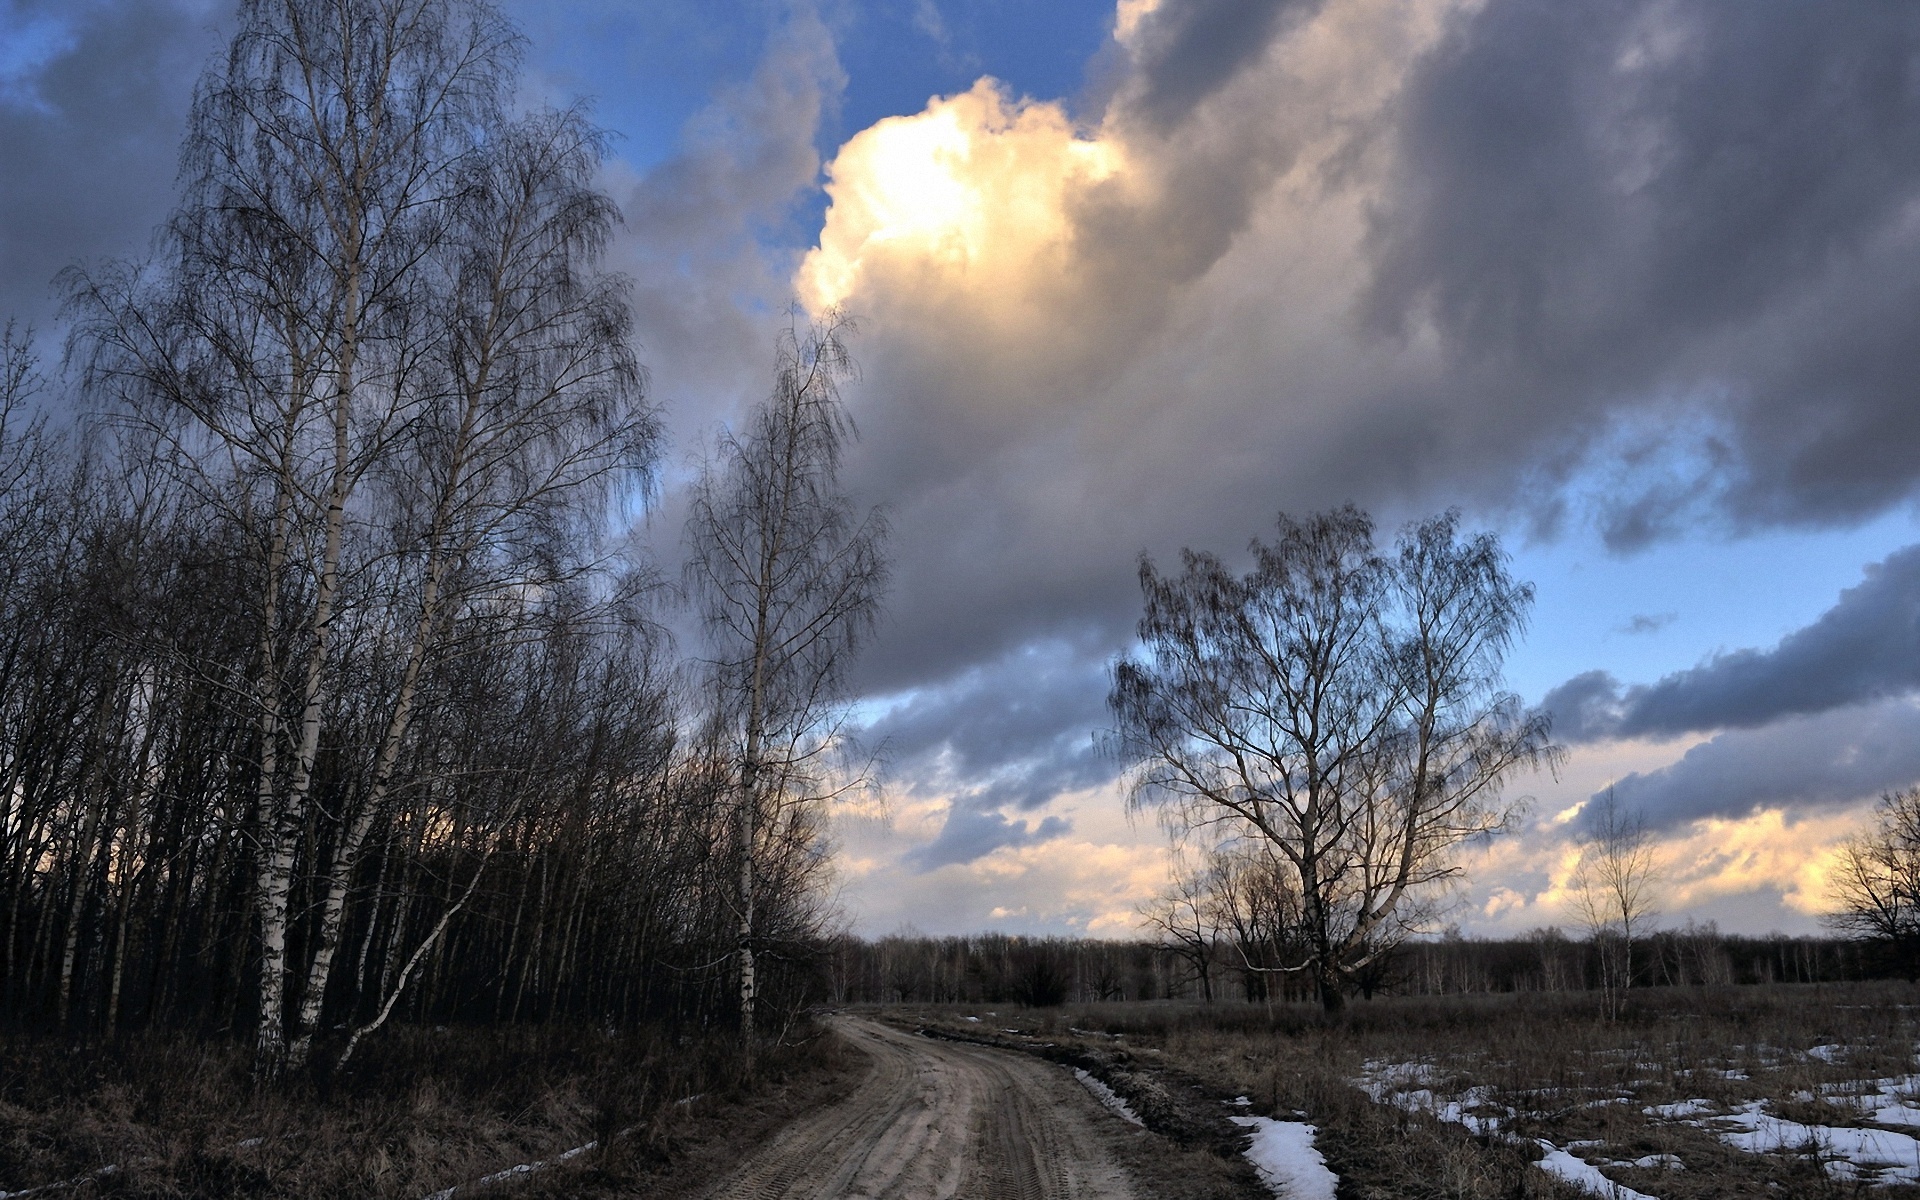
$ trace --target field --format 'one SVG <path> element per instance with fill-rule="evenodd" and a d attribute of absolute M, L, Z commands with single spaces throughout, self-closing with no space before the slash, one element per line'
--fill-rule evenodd
<path fill-rule="evenodd" d="M 1163 1003 L 1098 1004 L 1022 1010 L 990 1005 L 893 1008 L 894 1018 L 1059 1054 L 1092 1053 L 1115 1065 L 1122 1095 L 1130 1078 L 1160 1075 L 1192 1079 L 1220 1099 L 1245 1098 L 1244 1112 L 1312 1122 L 1327 1163 L 1341 1178 L 1340 1200 L 1640 1195 L 1672 1200 L 1754 1196 L 1920 1198 L 1919 988 L 1897 983 L 1654 989 L 1635 993 L 1624 1019 L 1606 1022 L 1592 993 L 1549 993 L 1361 1000 L 1333 1022 L 1305 1006 Z"/>
<path fill-rule="evenodd" d="M 1883 982 L 1644 989 L 1633 993 L 1623 1019 L 1607 1021 L 1593 992 L 1358 999 L 1336 1019 L 1309 1005 L 1135 1001 L 1038 1007 L 990 1004 L 860 1006 L 892 1024 L 1081 1066 L 1089 1089 L 1142 1116 L 1199 1194 L 1242 1194 L 1234 1117 L 1309 1123 L 1343 1200 L 1576 1200 L 1584 1196 L 1678 1200 L 1758 1196 L 1920 1199 L 1920 986 Z M 747 1067 L 726 1035 L 617 1037 L 584 1029 L 499 1031 L 403 1027 L 345 1075 L 257 1089 L 241 1047 L 161 1038 L 86 1046 L 19 1034 L 0 1041 L 0 1188 L 16 1191 L 66 1183 L 60 1195 L 421 1197 L 509 1172 L 479 1191 L 533 1198 L 692 1195 L 776 1128 L 837 1099 L 864 1070 L 864 1058 L 820 1035 Z"/>
<path fill-rule="evenodd" d="M 448 1188 L 513 1195 L 519 1200 L 553 1197 L 672 1196 L 721 1169 L 741 1137 L 755 1137 L 829 1097 L 847 1073 L 835 1047 L 824 1037 L 764 1058 L 749 1072 L 729 1037 L 613 1036 L 593 1031 L 427 1028 L 398 1029 L 347 1076 L 257 1087 L 250 1081 L 250 1055 L 238 1045 L 159 1037 L 79 1048 L 58 1039 L 15 1035 L 0 1039 L 0 1194 L 135 1197 L 389 1197 L 416 1200 Z M 502 1172 L 493 1187 L 472 1186 Z"/>

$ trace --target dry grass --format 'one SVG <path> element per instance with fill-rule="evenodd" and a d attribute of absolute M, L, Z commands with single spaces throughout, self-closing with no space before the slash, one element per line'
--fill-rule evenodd
<path fill-rule="evenodd" d="M 155 1036 L 79 1049 L 49 1038 L 0 1038 L 0 1193 L 69 1180 L 81 1181 L 62 1193 L 136 1196 L 403 1197 L 409 1200 L 594 1141 L 597 1150 L 528 1180 L 521 1194 L 615 1194 L 642 1179 L 656 1179 L 709 1138 L 711 1124 L 739 1123 L 741 1112 L 836 1068 L 838 1048 L 823 1038 L 766 1058 L 750 1073 L 730 1038 L 653 1034 L 617 1037 L 594 1031 L 397 1029 L 345 1078 L 300 1080 L 276 1089 L 253 1086 L 245 1047 Z"/>
<path fill-rule="evenodd" d="M 1817 1145 L 1758 1155 L 1728 1144 L 1715 1129 L 1649 1115 L 1648 1106 L 1700 1099 L 1716 1114 L 1761 1101 L 1767 1114 L 1809 1125 L 1872 1128 L 1871 1116 L 1844 1104 L 1844 1091 L 1860 1081 L 1915 1074 L 1920 988 L 1879 983 L 1662 990 L 1637 993 L 1625 1020 L 1605 1022 L 1594 997 L 1578 994 L 1529 994 L 1443 998 L 1388 998 L 1356 1003 L 1335 1021 L 1305 1006 L 1111 1004 L 1022 1011 L 954 1008 L 936 1015 L 957 1028 L 1018 1028 L 1042 1040 L 1124 1049 L 1136 1062 L 1170 1064 L 1206 1082 L 1223 1098 L 1245 1094 L 1257 1112 L 1284 1117 L 1303 1114 L 1320 1128 L 1319 1146 L 1343 1181 L 1341 1197 L 1417 1200 L 1582 1195 L 1532 1165 L 1537 1138 L 1567 1147 L 1620 1183 L 1668 1200 L 1758 1196 L 1920 1198 L 1920 1187 L 1833 1177 Z M 1433 1115 L 1451 1100 L 1502 1121 L 1499 1134 L 1483 1135 Z M 1410 1065 L 1421 1077 L 1397 1090 L 1369 1092 L 1356 1085 L 1385 1064 Z M 1686 1170 L 1615 1165 L 1657 1155 L 1676 1155 Z"/>

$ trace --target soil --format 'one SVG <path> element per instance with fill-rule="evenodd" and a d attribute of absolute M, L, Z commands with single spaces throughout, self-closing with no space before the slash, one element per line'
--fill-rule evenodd
<path fill-rule="evenodd" d="M 808 1111 L 750 1152 L 705 1193 L 716 1200 L 743 1200 L 748 1197 L 860 1197 L 872 1200 L 1144 1200 L 1148 1197 L 1250 1196 L 1246 1177 L 1226 1166 L 1179 1172 L 1181 1159 L 1215 1159 L 1211 1153 L 1180 1147 L 1105 1110 L 1067 1069 L 1029 1054 L 929 1037 L 861 1017 L 839 1015 L 831 1020 L 847 1046 L 869 1058 L 865 1075 L 844 1099 Z"/>

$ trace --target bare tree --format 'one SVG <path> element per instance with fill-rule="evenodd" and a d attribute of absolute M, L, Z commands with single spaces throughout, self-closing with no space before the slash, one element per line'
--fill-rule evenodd
<path fill-rule="evenodd" d="M 1826 919 L 1831 928 L 1874 944 L 1886 954 L 1893 968 L 1911 978 L 1920 974 L 1920 786 L 1881 795 L 1873 827 L 1845 842 L 1830 878 L 1831 898 L 1835 907 Z"/>
<path fill-rule="evenodd" d="M 508 116 L 521 39 L 488 0 L 247 0 L 226 61 L 200 83 L 183 154 L 186 194 L 167 231 L 167 257 L 155 268 L 72 276 L 93 385 L 117 385 L 150 430 L 170 444 L 186 485 L 242 531 L 253 547 L 256 646 L 250 688 L 256 723 L 254 901 L 260 941 L 259 1058 L 268 1073 L 305 1057 L 327 996 L 351 885 L 366 837 L 385 815 L 425 674 L 464 618 L 506 593 L 548 594 L 583 564 L 577 548 L 595 542 L 608 482 L 648 463 L 658 436 L 629 346 L 624 282 L 592 270 L 618 215 L 591 183 L 604 140 L 576 111 Z M 366 784 L 316 813 L 321 751 L 331 721 L 362 710 L 342 692 L 369 663 L 389 691 L 370 732 Z M 304 963 L 289 959 L 290 936 L 311 912 Z"/>
<path fill-rule="evenodd" d="M 839 385 L 853 370 L 843 339 L 849 327 L 836 315 L 820 326 L 781 335 L 772 394 L 754 410 L 743 433 L 721 435 L 717 463 L 706 470 L 695 492 L 688 528 L 688 581 L 696 594 L 711 642 L 721 716 L 733 745 L 736 826 L 739 1012 L 744 1033 L 754 1028 L 757 860 L 764 848 L 790 844 L 789 822 L 812 792 L 819 755 L 830 745 L 847 670 L 876 620 L 887 574 L 884 519 L 876 509 L 861 516 L 838 482 L 842 449 L 855 430 L 841 403 Z"/>
<path fill-rule="evenodd" d="M 317 1025 L 339 942 L 347 892 L 363 842 L 388 801 L 426 667 L 448 640 L 447 609 L 486 603 L 509 591 L 548 591 L 566 583 L 582 547 L 594 545 L 607 484 L 647 469 L 659 431 L 651 414 L 638 408 L 641 375 L 631 353 L 624 280 L 591 270 L 618 217 L 610 200 L 592 188 L 603 138 L 574 112 L 537 114 L 501 128 L 468 157 L 441 252 L 422 266 L 440 268 L 427 308 L 445 338 L 430 344 L 433 384 L 415 404 L 411 430 L 378 465 L 390 558 L 389 587 L 411 625 L 394 640 L 405 647 L 368 785 L 330 855 L 317 939 L 293 1035 L 292 1061 L 303 1060 Z"/>
<path fill-rule="evenodd" d="M 1621 1016 L 1634 976 L 1634 938 L 1656 914 L 1659 865 L 1642 814 L 1625 809 L 1610 786 L 1595 805 L 1572 881 L 1582 923 L 1600 956 L 1603 1001 L 1610 1020 Z"/>
<path fill-rule="evenodd" d="M 1262 840 L 1239 838 L 1214 850 L 1207 877 L 1207 910 L 1222 943 L 1229 947 L 1238 965 L 1247 999 L 1271 1002 L 1287 978 L 1296 975 L 1306 947 L 1303 907 L 1293 872 Z"/>
<path fill-rule="evenodd" d="M 1218 906 L 1214 898 L 1214 866 L 1211 861 L 1196 862 L 1185 843 L 1177 837 L 1169 848 L 1169 884 L 1160 894 L 1139 906 L 1144 925 L 1187 966 L 1206 1003 L 1213 1002 L 1216 946 L 1219 937 Z"/>
<path fill-rule="evenodd" d="M 1181 820 L 1260 840 L 1290 869 L 1302 907 L 1303 952 L 1287 967 L 1309 973 L 1324 1005 L 1339 1009 L 1354 977 L 1421 923 L 1423 901 L 1458 870 L 1454 849 L 1505 829 L 1515 808 L 1499 795 L 1512 773 L 1551 760 L 1546 721 L 1500 687 L 1502 659 L 1523 627 L 1532 589 L 1511 579 L 1493 536 L 1459 537 L 1457 513 L 1409 526 L 1391 559 L 1375 551 L 1372 519 L 1351 507 L 1299 520 L 1281 516 L 1276 541 L 1253 543 L 1254 569 L 1237 577 L 1214 555 L 1185 550 L 1179 576 L 1163 576 L 1144 558 L 1139 572 L 1147 609 L 1138 629 L 1143 652 L 1117 663 L 1110 699 L 1122 752 L 1134 765 L 1132 804 L 1172 803 Z"/>

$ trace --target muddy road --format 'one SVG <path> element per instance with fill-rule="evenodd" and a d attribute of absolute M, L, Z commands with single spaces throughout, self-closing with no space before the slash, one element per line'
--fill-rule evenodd
<path fill-rule="evenodd" d="M 923 1037 L 860 1018 L 839 1016 L 834 1025 L 851 1045 L 871 1058 L 867 1075 L 854 1092 L 838 1103 L 800 1117 L 761 1147 L 742 1147 L 744 1161 L 709 1193 L 716 1200 L 850 1198 L 873 1200 L 1133 1200 L 1137 1193 L 1119 1159 L 1126 1139 L 1147 1136 L 1105 1109 L 1063 1068 L 1023 1055 Z"/>

